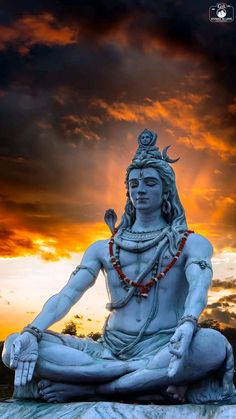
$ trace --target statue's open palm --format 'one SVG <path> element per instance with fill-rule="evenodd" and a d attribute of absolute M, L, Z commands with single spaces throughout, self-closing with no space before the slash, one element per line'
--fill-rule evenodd
<path fill-rule="evenodd" d="M 31 334 L 26 332 L 16 338 L 12 345 L 11 351 L 11 355 L 10 364 L 11 368 L 15 369 L 15 380 L 14 384 L 17 386 L 21 385 L 25 385 L 27 382 L 31 381 L 36 363 L 38 356 L 38 343 L 36 338 Z"/>
<path fill-rule="evenodd" d="M 173 377 L 177 375 L 183 365 L 183 358 L 185 354 L 187 354 L 190 344 L 192 340 L 194 328 L 191 322 L 186 322 L 177 328 L 175 332 L 170 341 L 169 351 L 172 355 L 169 365 L 168 372 L 168 377 Z"/>

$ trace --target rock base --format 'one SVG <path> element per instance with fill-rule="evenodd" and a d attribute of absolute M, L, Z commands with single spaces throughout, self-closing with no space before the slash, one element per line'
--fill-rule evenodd
<path fill-rule="evenodd" d="M 217 404 L 205 405 L 195 405 L 191 404 L 177 405 L 154 405 L 128 404 L 113 402 L 83 402 L 56 404 L 48 404 L 43 402 L 27 401 L 8 401 L 0 403 L 0 419 L 37 419 L 41 418 L 46 419 L 57 419 L 61 418 L 68 419 L 96 419 L 100 418 L 109 419 L 173 419 L 203 419 L 236 419 L 236 404 L 230 405 L 221 405 Z"/>

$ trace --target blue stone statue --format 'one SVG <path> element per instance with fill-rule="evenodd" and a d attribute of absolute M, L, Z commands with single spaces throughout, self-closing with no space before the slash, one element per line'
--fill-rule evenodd
<path fill-rule="evenodd" d="M 108 210 L 104 218 L 112 233 L 111 239 L 97 241 L 88 248 L 84 255 L 82 264 L 75 269 L 64 288 L 46 302 L 41 312 L 30 325 L 26 326 L 20 334 L 10 335 L 6 340 L 3 355 L 4 364 L 15 370 L 15 396 L 25 398 L 41 398 L 48 402 L 57 402 L 99 399 L 126 399 L 130 400 L 163 398 L 172 402 L 186 402 L 198 403 L 225 400 L 234 394 L 233 377 L 233 358 L 231 346 L 223 335 L 213 329 L 201 329 L 198 325 L 198 319 L 207 302 L 207 294 L 212 278 L 212 269 L 211 265 L 212 247 L 207 239 L 188 230 L 184 211 L 177 192 L 174 173 L 169 163 L 177 161 L 168 158 L 166 146 L 162 153 L 156 145 L 156 134 L 146 129 L 138 137 L 138 148 L 126 174 L 127 202 L 120 224 L 115 228 L 117 218 L 114 210 Z M 87 338 L 83 339 L 68 335 L 63 335 L 47 330 L 50 326 L 65 316 L 70 309 L 95 282 L 100 270 L 105 273 L 110 300 L 107 306 L 111 313 L 106 321 L 101 339 L 97 342 Z"/>

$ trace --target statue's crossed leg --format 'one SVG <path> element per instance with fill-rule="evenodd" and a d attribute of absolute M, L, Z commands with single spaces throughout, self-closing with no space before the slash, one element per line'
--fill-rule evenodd
<path fill-rule="evenodd" d="M 183 401 L 186 388 L 186 383 L 197 380 L 205 376 L 207 373 L 219 368 L 225 358 L 226 351 L 225 338 L 217 332 L 213 330 L 202 329 L 196 333 L 189 351 L 181 360 L 176 360 L 179 366 L 176 375 L 170 378 L 167 374 L 171 364 L 175 364 L 175 360 L 170 362 L 171 356 L 167 347 L 161 351 L 148 362 L 143 363 L 144 359 L 137 363 L 133 361 L 127 361 L 123 364 L 116 360 L 109 362 L 107 360 L 105 365 L 100 363 L 101 369 L 98 369 L 95 363 L 89 367 L 85 365 L 84 370 L 89 377 L 87 381 L 89 383 L 91 378 L 94 384 L 93 376 L 96 375 L 96 379 L 97 385 L 81 385 L 81 381 L 77 378 L 77 385 L 54 383 L 47 381 L 41 381 L 42 391 L 42 395 L 46 400 L 53 401 L 52 398 L 58 401 L 87 398 L 97 396 L 106 398 L 107 397 L 136 397 L 136 395 L 154 393 L 166 394 L 165 390 L 175 396 L 177 400 Z M 110 382 L 98 385 L 103 381 L 107 381 L 108 376 L 104 374 L 104 366 L 110 373 Z M 120 378 L 116 379 L 114 375 L 121 374 Z M 123 369 L 125 364 L 126 373 Z"/>
<path fill-rule="evenodd" d="M 115 358 L 105 359 L 94 357 L 84 351 L 75 348 L 64 343 L 64 339 L 58 335 L 49 333 L 44 333 L 42 339 L 39 344 L 39 354 L 34 374 L 35 379 L 45 377 L 54 381 L 62 381 L 65 383 L 76 383 L 80 382 L 87 383 L 97 383 L 106 382 L 136 370 L 145 364 L 143 360 L 136 360 L 129 362 L 125 362 Z M 9 336 L 5 342 L 3 354 L 3 362 L 10 368 L 10 360 L 11 346 L 18 335 L 17 333 Z M 68 340 L 73 343 L 71 335 Z M 93 342 L 96 350 L 96 342 Z M 67 340 L 65 336 L 65 342 Z M 76 338 L 73 340 L 76 342 Z"/>
<path fill-rule="evenodd" d="M 183 357 L 176 375 L 170 378 L 167 373 L 171 358 L 171 355 L 167 346 L 161 350 L 150 360 L 121 361 L 116 359 L 96 360 L 86 353 L 70 347 L 63 345 L 57 337 L 53 336 L 47 340 L 41 340 L 40 345 L 39 357 L 34 375 L 40 380 L 39 385 L 42 398 L 50 402 L 61 402 L 71 400 L 79 400 L 97 397 L 110 398 L 119 396 L 132 398 L 139 395 L 163 393 L 170 386 L 186 385 L 203 377 L 220 367 L 224 361 L 226 353 L 225 338 L 216 331 L 208 329 L 200 329 L 195 335 L 188 352 Z M 9 338 L 5 352 L 5 363 L 7 363 L 11 343 Z M 15 339 L 16 335 L 11 335 L 11 341 Z"/>

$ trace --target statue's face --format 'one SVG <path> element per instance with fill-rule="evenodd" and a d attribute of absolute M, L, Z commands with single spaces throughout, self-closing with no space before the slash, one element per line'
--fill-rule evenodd
<path fill-rule="evenodd" d="M 161 207 L 162 202 L 163 188 L 161 179 L 158 173 L 155 169 L 150 167 L 151 168 L 135 169 L 131 169 L 129 176 L 129 193 L 131 201 L 134 206 L 137 210 L 144 210 L 150 212 L 154 211 Z"/>
<path fill-rule="evenodd" d="M 147 132 L 145 132 L 141 135 L 140 140 L 141 144 L 145 146 L 148 146 L 151 142 L 152 139 L 149 133 Z"/>

